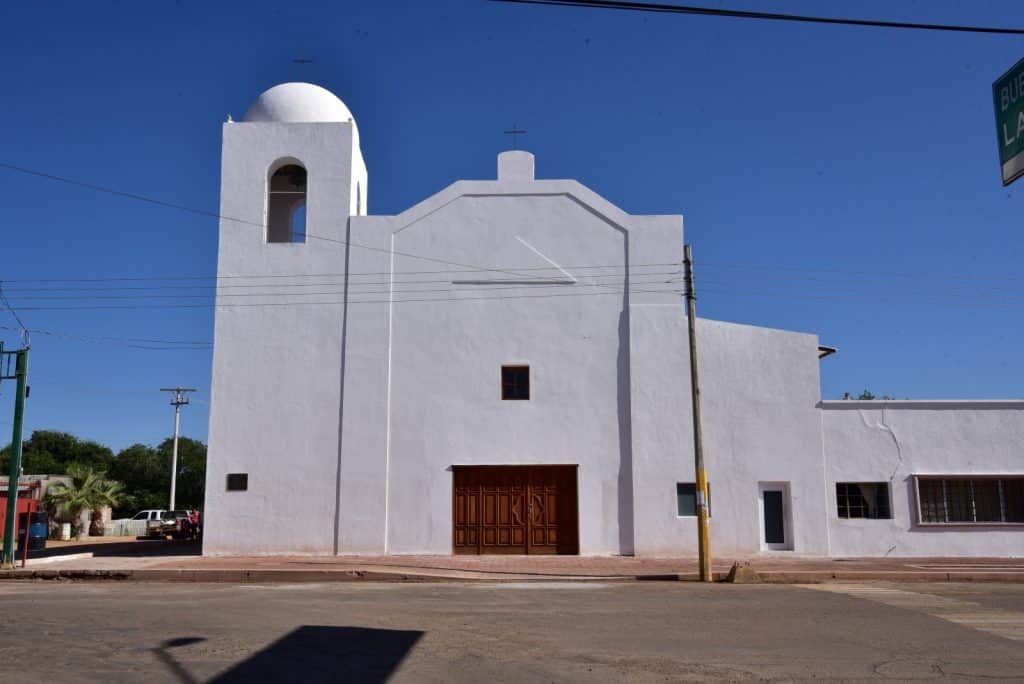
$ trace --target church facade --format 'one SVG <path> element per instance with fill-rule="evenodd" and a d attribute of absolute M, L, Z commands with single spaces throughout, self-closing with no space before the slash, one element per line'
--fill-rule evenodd
<path fill-rule="evenodd" d="M 532 154 L 514 150 L 498 155 L 496 179 L 459 181 L 396 216 L 367 215 L 368 177 L 355 120 L 340 99 L 318 86 L 288 82 L 262 93 L 242 121 L 224 123 L 218 279 L 203 552 L 214 555 L 307 554 L 578 554 L 695 555 L 693 448 L 686 317 L 681 296 L 682 216 L 630 215 L 576 181 L 536 179 Z M 713 551 L 726 557 L 778 553 L 812 556 L 1024 556 L 1024 401 L 821 401 L 816 335 L 700 319 L 697 323 Z"/>

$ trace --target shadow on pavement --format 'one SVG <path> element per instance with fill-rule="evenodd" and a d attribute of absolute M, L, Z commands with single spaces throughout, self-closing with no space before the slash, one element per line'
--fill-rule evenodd
<path fill-rule="evenodd" d="M 253 682 L 339 682 L 384 683 L 398 667 L 424 632 L 340 626 L 305 625 L 298 628 L 212 680 L 212 684 L 237 684 Z M 180 679 L 190 683 L 195 680 Z"/>
<path fill-rule="evenodd" d="M 199 681 L 192 676 L 173 656 L 169 651 L 170 649 L 202 642 L 207 639 L 200 637 L 182 637 L 164 641 L 159 647 L 153 649 L 154 654 L 171 672 L 178 680 L 184 684 L 199 684 Z"/>
<path fill-rule="evenodd" d="M 136 557 L 185 556 L 200 556 L 202 546 L 200 542 L 183 540 L 141 539 L 119 542 L 101 542 L 91 543 L 87 542 L 57 546 L 52 544 L 45 549 L 36 550 L 30 548 L 28 552 L 28 560 L 64 556 L 82 553 L 92 553 L 94 557 Z M 21 558 L 20 551 L 15 555 L 19 562 Z"/>

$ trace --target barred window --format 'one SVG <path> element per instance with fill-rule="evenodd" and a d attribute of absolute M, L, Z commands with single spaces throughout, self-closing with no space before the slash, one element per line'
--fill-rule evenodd
<path fill-rule="evenodd" d="M 945 524 L 954 523 L 1024 523 L 1024 476 L 1006 477 L 916 477 L 920 515 L 919 523 Z"/>
<path fill-rule="evenodd" d="M 873 482 L 871 483 L 836 483 L 838 514 L 839 518 L 891 519 L 888 482 Z"/>

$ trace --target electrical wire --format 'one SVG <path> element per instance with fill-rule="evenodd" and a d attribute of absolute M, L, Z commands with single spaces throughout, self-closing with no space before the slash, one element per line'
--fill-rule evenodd
<path fill-rule="evenodd" d="M 700 265 L 703 272 L 709 267 L 730 270 L 749 270 L 761 272 L 773 272 L 778 277 L 778 272 L 794 272 L 868 276 L 879 276 L 897 278 L 925 278 L 966 280 L 1017 281 L 1024 280 L 1024 275 L 981 275 L 971 274 L 910 271 L 897 271 L 849 270 L 833 268 L 820 268 L 796 267 L 772 264 L 757 264 L 746 262 L 730 262 L 702 261 Z"/>
<path fill-rule="evenodd" d="M 458 302 L 492 300 L 538 299 L 564 297 L 583 297 L 616 295 L 623 296 L 624 289 L 595 292 L 526 295 L 511 295 L 475 297 L 448 297 L 406 298 L 394 299 L 380 298 L 361 300 L 357 299 L 307 302 L 224 303 L 184 304 L 104 305 L 66 306 L 42 306 L 22 307 L 22 310 L 41 311 L 57 311 L 128 309 L 194 309 L 304 306 L 378 304 L 388 305 L 415 302 Z M 643 293 L 678 296 L 683 295 L 682 290 L 640 290 L 630 289 L 630 293 Z"/>
<path fill-rule="evenodd" d="M 338 277 L 340 281 L 286 283 L 274 282 L 186 285 L 103 286 L 69 287 L 29 287 L 7 288 L 8 292 L 48 293 L 53 292 L 98 292 L 192 290 L 213 290 L 217 292 L 239 289 L 266 288 L 299 288 L 329 286 L 345 286 L 344 275 L 331 276 L 326 274 L 322 277 Z M 371 286 L 433 284 L 445 283 L 454 284 L 453 280 L 449 277 L 417 280 L 401 279 L 374 281 L 350 281 L 347 285 L 351 288 Z M 644 277 L 661 277 L 682 276 L 679 270 L 672 271 L 638 272 L 629 276 L 632 281 Z M 581 279 L 590 280 L 600 278 L 620 279 L 627 276 L 627 271 L 616 273 L 607 273 L 580 275 Z M 544 279 L 538 278 L 529 280 L 541 284 L 555 276 L 564 279 L 561 273 L 552 269 L 552 276 Z"/>
<path fill-rule="evenodd" d="M 746 289 L 741 290 L 715 287 L 697 287 L 698 296 L 706 292 L 721 295 L 736 295 L 778 299 L 823 302 L 835 305 L 838 299 L 860 299 L 869 301 L 873 305 L 882 302 L 896 303 L 901 302 L 917 304 L 928 303 L 964 310 L 1008 311 L 1018 313 L 1024 311 L 1019 303 L 1006 306 L 996 306 L 972 300 L 969 304 L 950 299 L 948 294 L 937 293 L 933 296 L 917 295 L 910 297 L 902 297 L 897 293 L 835 293 L 821 296 L 805 293 L 794 293 L 787 291 L 777 291 L 770 288 Z"/>
<path fill-rule="evenodd" d="M 131 300 L 164 299 L 209 299 L 215 296 L 219 299 L 226 298 L 259 297 L 292 297 L 338 295 L 344 296 L 346 292 L 342 284 L 325 284 L 343 289 L 313 291 L 227 292 L 218 291 L 199 294 L 178 293 L 174 294 L 85 294 L 45 295 L 27 294 L 17 296 L 18 302 L 37 301 Z M 568 281 L 560 283 L 502 284 L 469 286 L 485 290 L 489 292 L 525 289 L 533 290 L 562 289 L 569 287 L 609 287 L 609 283 L 593 283 L 579 282 L 573 283 Z M 467 286 L 444 281 L 434 281 L 434 284 L 444 284 L 448 286 L 439 288 L 419 287 L 407 288 L 397 287 L 379 290 L 349 289 L 350 293 L 355 295 L 380 294 L 416 294 L 432 292 L 442 292 L 465 291 Z M 630 286 L 640 286 L 681 285 L 676 280 L 659 277 L 654 280 L 630 279 Z M 632 291 L 642 292 L 646 290 L 632 287 Z"/>
<path fill-rule="evenodd" d="M 126 276 L 104 277 L 4 279 L 8 283 L 28 283 L 131 282 L 218 280 L 255 279 L 309 278 L 320 277 L 350 277 L 424 275 L 434 275 L 456 273 L 465 274 L 489 272 L 495 268 L 479 268 L 473 269 L 459 268 L 410 271 L 396 270 L 392 271 L 350 272 L 271 274 L 194 275 L 188 276 Z M 641 263 L 605 265 L 569 265 L 560 267 L 572 271 L 600 269 L 623 271 L 641 268 L 664 267 L 679 267 L 680 262 L 663 262 L 659 263 Z M 513 270 L 530 272 L 539 271 L 561 273 L 556 267 L 506 267 Z"/>
<path fill-rule="evenodd" d="M 264 224 L 219 214 L 214 212 L 165 201 L 139 194 L 126 192 L 107 187 L 79 181 L 66 177 L 0 161 L 0 167 L 17 172 L 85 188 L 91 190 L 144 202 L 159 206 L 176 209 L 221 220 L 264 229 Z M 482 267 L 478 265 L 462 263 L 430 256 L 421 255 L 392 248 L 384 248 L 361 244 L 348 240 L 342 240 L 304 233 L 304 239 L 314 239 L 345 246 L 355 247 L 386 254 L 392 257 L 399 256 L 456 267 L 463 270 L 497 273 L 524 278 L 532 277 L 523 273 L 507 269 Z M 292 235 L 301 235 L 294 231 Z"/>
<path fill-rule="evenodd" d="M 669 13 L 718 17 L 866 27 L 988 34 L 1024 35 L 1024 29 L 1012 28 L 906 22 L 830 17 L 738 10 L 658 3 L 605 0 L 491 0 L 497 2 L 520 4 L 577 7 L 589 9 L 604 9 L 662 13 Z"/>
<path fill-rule="evenodd" d="M 28 331 L 34 334 L 69 341 L 106 345 L 111 343 L 120 344 L 137 349 L 161 351 L 172 351 L 176 350 L 191 351 L 200 351 L 212 349 L 212 342 L 184 341 L 106 336 L 92 336 L 33 328 Z M 0 329 L 7 330 L 15 330 L 11 327 L 0 325 Z"/>
<path fill-rule="evenodd" d="M 3 282 L 0 280 L 0 299 L 5 307 L 11 314 L 18 325 L 24 346 L 27 348 L 30 342 L 30 335 L 28 330 L 22 321 L 16 310 L 12 306 L 5 295 L 3 288 Z"/>
<path fill-rule="evenodd" d="M 457 262 L 401 251 L 375 247 L 321 236 L 307 235 L 314 239 L 433 262 L 456 268 L 421 271 L 400 271 L 354 272 L 347 274 L 350 279 L 354 277 L 413 275 L 436 275 L 444 273 L 498 273 L 542 280 L 548 276 L 524 274 L 557 273 L 555 267 L 485 267 Z M 707 272 L 708 267 L 732 270 L 755 270 L 771 272 L 771 277 L 779 277 L 779 271 L 913 278 L 925 277 L 969 280 L 1024 280 L 1024 276 L 983 276 L 968 274 L 948 274 L 916 272 L 851 270 L 781 266 L 777 265 L 711 261 L 701 263 L 702 272 Z M 5 279 L 6 283 L 153 282 L 208 280 L 267 279 L 331 277 L 346 277 L 345 272 L 309 274 L 236 274 L 220 276 L 137 276 L 121 277 Z M 152 204 L 261 228 L 262 224 L 219 214 L 214 212 L 89 183 L 0 161 L 1 168 L 57 181 Z M 597 265 L 589 264 L 564 266 L 565 270 L 618 269 L 624 272 L 641 267 L 679 267 L 677 262 L 662 263 Z"/>

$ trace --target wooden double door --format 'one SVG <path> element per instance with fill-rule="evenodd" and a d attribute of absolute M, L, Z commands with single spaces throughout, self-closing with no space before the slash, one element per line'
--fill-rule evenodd
<path fill-rule="evenodd" d="M 575 554 L 579 553 L 578 534 L 577 468 L 573 465 L 547 465 L 543 466 L 453 466 L 453 550 L 455 554 Z"/>

